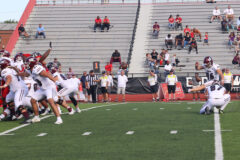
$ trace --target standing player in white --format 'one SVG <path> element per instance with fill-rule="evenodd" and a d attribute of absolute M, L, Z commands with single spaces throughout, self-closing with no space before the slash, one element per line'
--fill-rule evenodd
<path fill-rule="evenodd" d="M 32 76 L 33 79 L 37 82 L 40 87 L 32 96 L 31 94 L 31 102 L 34 112 L 35 115 L 33 119 L 32 120 L 33 124 L 35 122 L 40 122 L 39 114 L 38 109 L 37 102 L 45 98 L 46 98 L 57 118 L 57 120 L 55 123 L 55 124 L 59 124 L 63 123 L 56 105 L 55 104 L 54 100 L 57 101 L 57 99 L 56 86 L 52 84 L 54 83 L 52 82 L 59 83 L 55 81 L 51 74 L 46 71 L 44 67 L 39 64 L 38 63 L 37 59 L 32 57 L 29 57 L 26 61 L 28 68 L 27 72 L 22 73 L 19 73 L 19 75 L 26 76 Z"/>
<path fill-rule="evenodd" d="M 196 70 L 200 70 L 204 69 L 206 73 L 207 79 L 208 77 L 208 82 L 205 83 L 205 85 L 206 87 L 212 84 L 214 80 L 219 81 L 220 81 L 220 77 L 221 79 L 221 83 L 219 84 L 223 85 L 224 81 L 223 82 L 224 78 L 224 77 L 219 65 L 214 63 L 213 64 L 213 59 L 209 56 L 208 56 L 204 58 L 204 64 L 200 66 L 198 62 L 195 63 L 195 68 Z"/>
<path fill-rule="evenodd" d="M 0 66 L 2 70 L 1 73 L 1 77 L 4 79 L 5 83 L 3 86 L 0 86 L 0 89 L 5 88 L 9 86 L 10 87 L 10 91 L 7 96 L 6 98 L 6 102 L 9 104 L 14 101 L 15 107 L 15 111 L 16 111 L 23 115 L 25 119 L 23 123 L 28 123 L 29 116 L 27 111 L 23 105 L 23 98 L 27 95 L 28 91 L 28 89 L 23 80 L 22 79 L 14 69 L 10 68 L 10 61 L 9 61 L 6 59 L 2 59 L 0 62 Z"/>
<path fill-rule="evenodd" d="M 203 105 L 200 111 L 200 114 L 210 114 L 210 111 L 214 108 L 212 107 L 217 107 L 219 109 L 219 113 L 223 113 L 223 111 L 226 107 L 227 105 L 230 101 L 230 96 L 231 95 L 227 94 L 227 90 L 216 81 L 214 81 L 211 85 L 207 87 L 204 85 L 201 86 L 197 88 L 191 89 L 188 91 L 191 92 L 198 91 L 204 89 L 204 88 L 207 90 L 205 90 L 208 97 L 208 98 L 207 102 Z"/>

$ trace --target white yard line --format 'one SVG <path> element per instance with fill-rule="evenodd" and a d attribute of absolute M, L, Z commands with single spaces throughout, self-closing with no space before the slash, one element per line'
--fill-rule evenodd
<path fill-rule="evenodd" d="M 7 135 L 11 132 L 15 131 L 22 128 L 30 125 L 31 123 L 27 124 L 24 124 L 19 126 L 5 131 L 0 133 L 0 136 Z M 100 108 L 108 106 L 112 106 L 117 105 L 126 104 L 128 103 L 115 103 L 117 104 L 113 104 L 105 105 L 97 106 L 89 108 L 83 109 L 80 111 L 86 111 L 98 108 Z M 39 119 L 41 119 L 41 120 L 54 116 L 52 115 L 48 115 L 46 116 L 45 116 Z"/>
<path fill-rule="evenodd" d="M 218 112 L 218 111 L 215 107 L 214 109 L 214 122 L 215 138 L 215 160 L 223 160 L 224 158 L 223 151 L 222 142 L 221 129 L 220 122 L 220 118 Z"/>

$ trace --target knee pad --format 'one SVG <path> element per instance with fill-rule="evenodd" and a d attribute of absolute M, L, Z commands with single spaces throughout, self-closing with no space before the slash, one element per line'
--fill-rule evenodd
<path fill-rule="evenodd" d="M 75 98 L 70 96 L 71 97 L 69 97 L 71 101 L 74 105 L 75 106 L 78 104 Z"/>

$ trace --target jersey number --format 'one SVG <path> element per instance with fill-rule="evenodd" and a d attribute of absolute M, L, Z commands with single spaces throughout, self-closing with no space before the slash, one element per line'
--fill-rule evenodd
<path fill-rule="evenodd" d="M 213 73 L 209 72 L 207 73 L 206 74 L 206 75 L 209 81 L 210 80 L 214 79 L 214 77 Z"/>
<path fill-rule="evenodd" d="M 211 86 L 210 89 L 211 91 L 215 91 L 216 90 L 216 86 L 214 85 L 215 86 Z M 217 90 L 219 90 L 223 87 L 221 86 L 219 86 L 218 85 Z"/>

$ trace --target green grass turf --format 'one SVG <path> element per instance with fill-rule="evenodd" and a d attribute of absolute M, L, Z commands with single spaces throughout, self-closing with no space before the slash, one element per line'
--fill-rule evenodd
<path fill-rule="evenodd" d="M 214 132 L 203 132 L 204 129 L 213 129 L 213 116 L 207 116 L 199 115 L 199 110 L 202 104 L 189 104 L 182 102 L 181 104 L 171 103 L 130 103 L 99 108 L 87 111 L 80 114 L 76 114 L 72 116 L 67 115 L 63 115 L 64 124 L 60 125 L 54 125 L 55 117 L 48 118 L 36 124 L 31 125 L 13 132 L 16 135 L 10 136 L 0 136 L 0 150 L 1 160 L 17 159 L 32 160 L 64 160 L 68 159 L 75 160 L 204 160 L 210 160 L 214 159 Z M 93 133 L 88 136 L 82 136 L 83 133 L 89 131 Z M 134 135 L 126 135 L 126 131 L 135 131 Z M 35 136 L 41 133 L 48 133 L 46 136 L 40 137 Z M 179 132 L 175 135 L 170 134 L 171 129 Z M 80 105 L 84 108 L 91 107 L 92 104 L 88 106 Z M 163 111 L 159 108 L 165 108 Z M 132 109 L 139 108 L 136 110 Z M 191 107 L 191 109 L 186 108 Z"/>
<path fill-rule="evenodd" d="M 230 103 L 227 107 L 224 114 L 220 116 L 221 124 L 221 129 L 224 130 L 233 130 L 230 132 L 222 132 L 222 141 L 223 145 L 224 157 L 226 160 L 239 160 L 240 158 L 239 150 L 240 148 L 240 105 L 240 101 L 235 101 L 234 103 Z"/>

